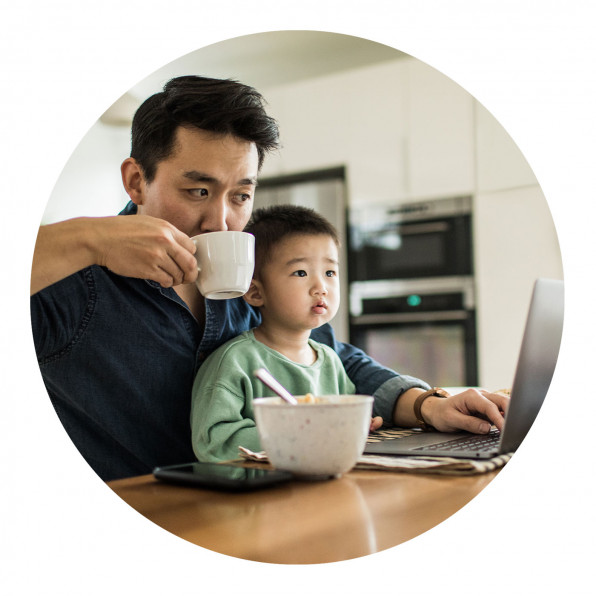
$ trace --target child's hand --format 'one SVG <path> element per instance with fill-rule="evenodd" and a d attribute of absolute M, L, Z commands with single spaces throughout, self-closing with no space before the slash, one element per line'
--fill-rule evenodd
<path fill-rule="evenodd" d="M 371 418 L 370 430 L 371 432 L 376 430 L 380 428 L 382 426 L 383 422 L 383 421 L 382 417 L 378 416 Z"/>

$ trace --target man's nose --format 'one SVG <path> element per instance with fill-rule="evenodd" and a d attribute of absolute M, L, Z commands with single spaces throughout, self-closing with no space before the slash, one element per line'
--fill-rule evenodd
<path fill-rule="evenodd" d="M 219 196 L 213 196 L 205 206 L 206 210 L 203 214 L 202 228 L 203 232 L 228 231 L 227 219 L 228 211 L 228 206 L 224 195 Z"/>

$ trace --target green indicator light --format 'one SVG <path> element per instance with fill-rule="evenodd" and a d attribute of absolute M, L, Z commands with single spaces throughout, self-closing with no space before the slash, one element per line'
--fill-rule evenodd
<path fill-rule="evenodd" d="M 420 296 L 415 294 L 407 296 L 407 304 L 410 306 L 415 307 L 420 305 L 422 300 Z"/>

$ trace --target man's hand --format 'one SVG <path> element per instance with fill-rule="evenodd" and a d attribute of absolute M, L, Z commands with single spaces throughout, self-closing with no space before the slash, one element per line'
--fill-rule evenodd
<path fill-rule="evenodd" d="M 101 248 L 98 257 L 98 264 L 105 266 L 112 271 L 121 275 L 154 280 L 165 288 L 196 281 L 198 273 L 194 254 L 197 248 L 187 235 L 181 232 L 174 226 L 164 220 L 144 215 L 110 218 L 109 225 L 97 227 L 96 234 L 98 239 L 97 246 Z"/>
<path fill-rule="evenodd" d="M 32 266 L 31 295 L 90 265 L 101 265 L 120 275 L 153 280 L 165 287 L 194 282 L 198 274 L 194 253 L 197 249 L 188 236 L 163 219 L 142 215 L 77 218 L 43 226 L 39 230 Z"/>
<path fill-rule="evenodd" d="M 503 394 L 474 389 L 468 389 L 464 392 L 445 398 L 433 397 L 426 399 L 422 405 L 421 413 L 425 421 L 439 431 L 450 432 L 461 430 L 479 434 L 489 433 L 492 423 L 501 431 L 504 423 L 504 416 L 509 404 L 509 397 Z"/>

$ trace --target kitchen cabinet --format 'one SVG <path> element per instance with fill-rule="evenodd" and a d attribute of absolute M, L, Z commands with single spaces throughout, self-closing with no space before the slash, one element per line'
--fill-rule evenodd
<path fill-rule="evenodd" d="M 345 147 L 350 204 L 391 204 L 406 195 L 406 142 L 407 124 L 405 100 L 405 74 L 408 66 L 405 60 L 365 69 L 351 74 L 349 85 L 349 119 L 346 123 L 351 131 Z"/>
<path fill-rule="evenodd" d="M 406 97 L 407 151 L 406 167 L 407 193 L 409 199 L 440 197 L 473 193 L 475 189 L 474 98 L 453 81 L 421 61 L 412 60 L 407 63 Z"/>
<path fill-rule="evenodd" d="M 349 200 L 351 204 L 393 203 L 405 196 L 405 139 L 406 123 L 404 82 L 407 65 L 405 60 L 399 60 L 315 79 L 302 81 L 264 90 L 271 113 L 279 122 L 283 150 L 265 160 L 262 178 L 300 172 L 306 172 L 340 166 L 346 167 Z"/>
<path fill-rule="evenodd" d="M 533 185 L 494 192 L 479 193 L 475 198 L 474 213 L 477 303 L 477 322 L 479 361 L 479 375 L 482 385 L 494 389 L 509 386 L 512 382 L 534 280 L 540 277 L 563 279 L 563 269 L 556 231 L 548 205 L 539 186 Z"/>
<path fill-rule="evenodd" d="M 511 137 L 489 111 L 477 101 L 475 112 L 475 125 L 477 156 L 477 188 L 479 192 L 489 192 L 538 184 L 531 168 L 518 147 Z"/>
<path fill-rule="evenodd" d="M 274 116 L 280 120 L 283 151 L 277 158 L 266 160 L 264 175 L 276 175 L 346 165 L 350 204 L 388 204 L 413 200 L 473 193 L 475 181 L 474 99 L 456 83 L 422 62 L 412 59 L 402 59 L 370 67 L 350 71 L 319 79 L 302 81 L 265 91 Z"/>

